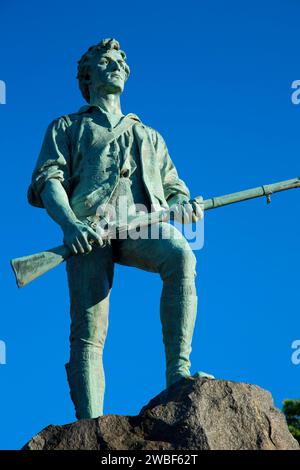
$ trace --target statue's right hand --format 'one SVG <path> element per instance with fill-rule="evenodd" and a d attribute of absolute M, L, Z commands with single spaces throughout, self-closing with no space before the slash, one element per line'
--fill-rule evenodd
<path fill-rule="evenodd" d="M 77 221 L 67 225 L 63 227 L 64 237 L 63 241 L 65 245 L 67 245 L 73 254 L 80 254 L 89 253 L 92 249 L 92 244 L 95 242 L 102 247 L 103 241 L 100 235 L 87 225 L 81 221 Z"/>

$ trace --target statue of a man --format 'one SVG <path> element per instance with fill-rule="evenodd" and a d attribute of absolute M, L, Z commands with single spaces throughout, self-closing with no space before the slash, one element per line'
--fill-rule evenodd
<path fill-rule="evenodd" d="M 114 263 L 134 267 L 160 274 L 163 284 L 160 307 L 160 312 L 166 360 L 166 382 L 167 387 L 184 377 L 190 377 L 190 352 L 197 307 L 197 298 L 195 286 L 196 259 L 186 239 L 172 224 L 162 222 L 158 224 L 159 237 L 116 237 L 108 242 L 102 240 L 101 233 L 96 228 L 100 220 L 107 220 L 107 207 L 117 207 L 121 197 L 127 201 L 127 207 L 137 207 L 141 204 L 151 212 L 171 207 L 177 220 L 182 220 L 186 223 L 202 219 L 203 213 L 200 205 L 190 201 L 190 193 L 183 181 L 179 178 L 162 137 L 158 132 L 143 124 L 135 114 L 122 115 L 120 104 L 120 97 L 129 74 L 125 53 L 121 50 L 118 42 L 113 39 L 106 39 L 88 49 L 78 63 L 78 79 L 81 92 L 88 105 L 84 106 L 77 112 L 55 119 L 48 127 L 28 192 L 28 200 L 32 205 L 45 208 L 52 219 L 61 226 L 64 236 L 64 242 L 74 254 L 67 262 L 67 268 L 71 313 L 70 358 L 66 368 L 70 391 L 78 419 L 94 418 L 102 415 L 105 383 L 102 359 L 108 324 L 109 297 L 113 282 Z M 116 218 L 121 217 L 116 209 Z M 99 216 L 99 206 L 102 210 Z"/>

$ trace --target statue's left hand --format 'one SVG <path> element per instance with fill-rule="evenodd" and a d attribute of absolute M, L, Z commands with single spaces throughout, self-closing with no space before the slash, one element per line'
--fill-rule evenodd
<path fill-rule="evenodd" d="M 170 200 L 170 209 L 174 215 L 175 220 L 181 223 L 187 223 L 196 222 L 202 219 L 204 215 L 203 207 L 201 203 L 202 197 L 197 197 L 197 201 L 195 200 L 191 200 L 181 201 L 176 196 Z"/>

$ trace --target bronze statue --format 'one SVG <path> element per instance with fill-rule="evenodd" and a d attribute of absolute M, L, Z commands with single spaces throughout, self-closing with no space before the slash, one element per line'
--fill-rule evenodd
<path fill-rule="evenodd" d="M 163 282 L 160 306 L 160 314 L 166 360 L 166 384 L 169 386 L 184 377 L 190 377 L 190 356 L 192 339 L 197 310 L 197 297 L 195 284 L 196 258 L 184 236 L 175 226 L 162 220 L 143 227 L 139 237 L 130 237 L 130 230 L 117 231 L 115 237 L 103 237 L 103 231 L 112 219 L 121 226 L 143 213 L 160 213 L 171 211 L 175 219 L 184 223 L 201 220 L 204 208 L 201 197 L 191 200 L 188 188 L 179 177 L 162 136 L 155 130 L 143 124 L 136 114 L 122 115 L 119 96 L 130 73 L 125 54 L 115 39 L 106 39 L 88 49 L 78 63 L 78 79 L 81 92 L 88 104 L 76 112 L 55 119 L 48 127 L 28 192 L 28 200 L 33 206 L 45 208 L 50 217 L 62 227 L 65 246 L 74 256 L 66 256 L 71 316 L 70 359 L 66 367 L 70 391 L 78 419 L 93 418 L 102 415 L 105 383 L 102 359 L 108 324 L 109 298 L 112 287 L 115 263 L 138 268 L 159 274 Z M 14 267 L 15 271 L 27 265 L 16 261 Z M 215 207 L 213 199 L 205 202 L 208 209 Z M 214 378 L 208 374 L 199 372 L 195 376 Z M 156 228 L 156 236 L 150 231 L 154 224 Z"/>

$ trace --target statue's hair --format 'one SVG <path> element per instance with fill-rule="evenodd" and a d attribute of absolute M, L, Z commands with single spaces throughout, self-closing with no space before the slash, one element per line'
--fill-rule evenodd
<path fill-rule="evenodd" d="M 82 94 L 85 100 L 89 103 L 90 101 L 89 87 L 90 81 L 90 74 L 91 62 L 94 57 L 98 55 L 99 57 L 106 52 L 110 50 L 117 50 L 121 55 L 125 62 L 126 56 L 125 52 L 120 49 L 120 45 L 118 41 L 112 38 L 102 40 L 97 44 L 90 47 L 83 55 L 78 62 L 78 69 L 77 78 L 79 82 L 79 87 Z M 130 71 L 129 66 L 125 63 L 125 71 L 128 79 Z"/>

